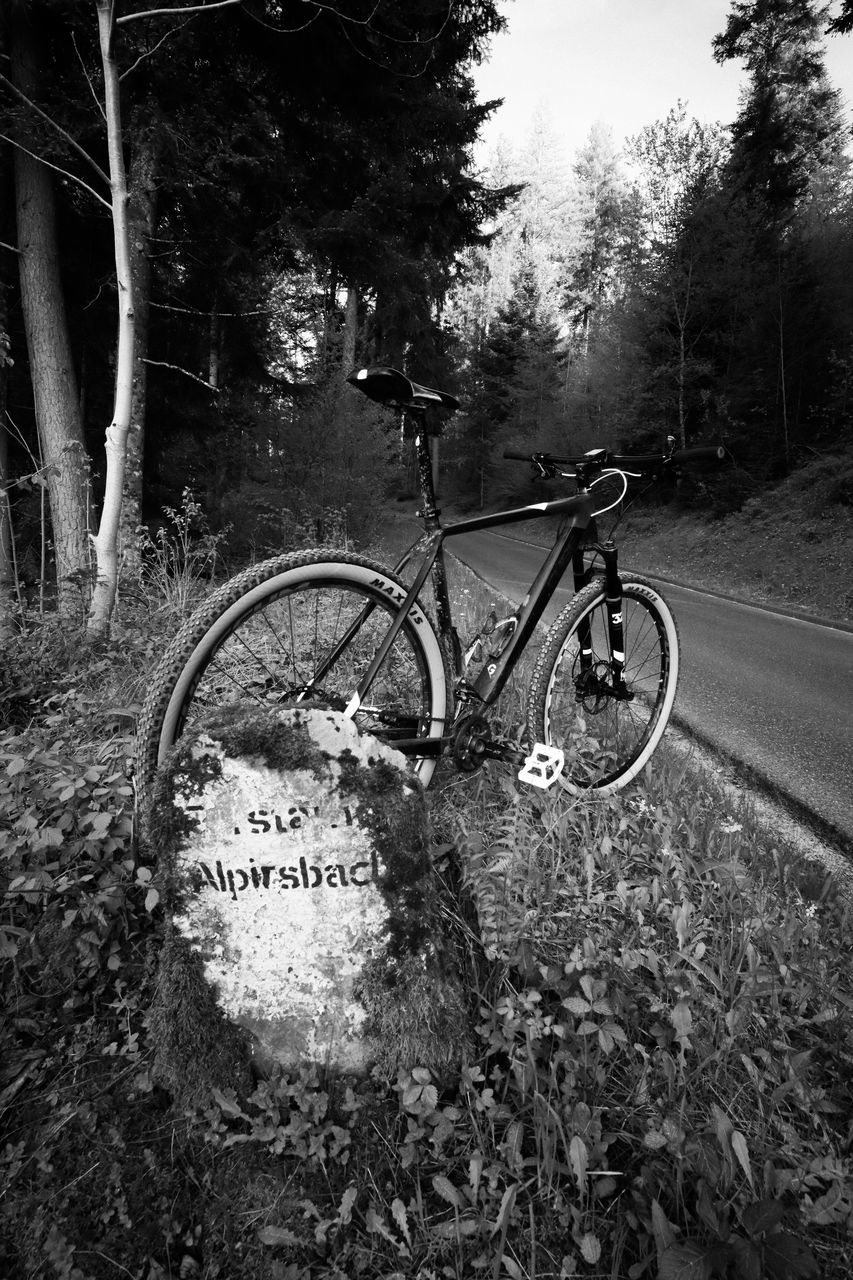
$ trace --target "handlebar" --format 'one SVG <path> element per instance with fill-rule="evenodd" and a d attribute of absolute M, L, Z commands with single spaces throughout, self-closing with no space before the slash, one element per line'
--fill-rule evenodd
<path fill-rule="evenodd" d="M 669 460 L 677 464 L 693 462 L 721 462 L 725 460 L 726 454 L 725 446 L 720 445 L 708 445 L 682 449 L 674 451 Z"/>
<path fill-rule="evenodd" d="M 727 452 L 723 445 L 701 445 L 676 450 L 669 454 L 659 453 L 652 454 L 620 455 L 614 454 L 605 449 L 594 450 L 585 455 L 564 457 L 543 453 L 523 453 L 512 450 L 504 450 L 503 457 L 508 460 L 530 462 L 544 469 L 566 464 L 598 469 L 610 467 L 615 469 L 628 468 L 656 469 L 664 466 L 708 462 L 723 462 Z"/>

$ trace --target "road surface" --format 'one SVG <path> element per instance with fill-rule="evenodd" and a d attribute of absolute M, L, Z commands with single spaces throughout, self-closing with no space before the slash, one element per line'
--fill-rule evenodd
<path fill-rule="evenodd" d="M 720 598 L 697 590 L 660 583 L 660 588 L 675 613 L 681 639 L 681 674 L 675 710 L 675 721 L 810 816 L 825 833 L 829 829 L 853 853 L 853 633 Z M 545 555 L 545 550 L 487 530 L 450 539 L 446 547 L 516 603 L 523 597 Z M 572 595 L 569 588 L 559 591 L 546 616 L 548 622 Z"/>

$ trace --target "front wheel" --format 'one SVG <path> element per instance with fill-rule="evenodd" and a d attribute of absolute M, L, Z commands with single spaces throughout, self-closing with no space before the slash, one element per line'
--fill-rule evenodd
<path fill-rule="evenodd" d="M 393 746 L 396 739 L 441 738 L 447 715 L 447 685 L 442 651 L 428 616 L 415 604 L 362 703 L 356 707 L 351 698 L 408 590 L 395 576 L 369 560 L 333 552 L 312 551 L 282 556 L 249 568 L 217 589 L 182 626 L 153 674 L 137 727 L 136 786 L 141 801 L 150 795 L 157 767 L 177 739 L 205 712 L 235 704 L 272 708 L 287 704 L 322 705 L 352 715 L 357 725 Z M 426 786 L 435 766 L 435 755 L 413 758 L 415 771 Z"/>
<path fill-rule="evenodd" d="M 604 583 L 599 578 L 588 585 L 563 609 L 547 635 L 534 668 L 529 694 L 528 718 L 531 734 L 543 743 L 563 748 L 566 758 L 560 781 L 570 792 L 579 793 L 592 788 L 604 794 L 616 791 L 633 779 L 649 760 L 664 732 L 674 703 L 679 669 L 679 644 L 675 620 L 665 600 L 651 584 L 638 576 L 623 581 L 624 685 L 614 682 Z"/>

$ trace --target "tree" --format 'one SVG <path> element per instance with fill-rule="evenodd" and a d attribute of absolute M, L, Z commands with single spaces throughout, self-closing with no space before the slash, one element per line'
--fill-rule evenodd
<path fill-rule="evenodd" d="M 662 407 L 665 421 L 675 392 L 675 430 L 683 447 L 687 441 L 689 411 L 712 367 L 701 347 L 710 318 L 710 291 L 719 272 L 719 246 L 708 233 L 727 143 L 721 127 L 704 125 L 687 117 L 686 105 L 679 101 L 664 120 L 655 122 L 630 141 L 628 150 L 640 176 L 645 256 L 641 289 L 646 303 L 647 347 L 655 351 L 654 381 L 663 384 Z"/>
<path fill-rule="evenodd" d="M 822 26 L 827 9 L 813 0 L 737 0 L 732 5 L 726 28 L 713 42 L 717 61 L 742 57 L 750 77 L 732 131 L 733 144 L 724 180 L 730 191 L 731 219 L 741 225 L 749 249 L 742 259 L 747 264 L 751 309 L 739 326 L 737 364 L 754 384 L 754 370 L 764 370 L 763 384 L 758 391 L 767 426 L 755 421 L 757 442 L 781 469 L 789 468 L 793 448 L 819 391 L 805 381 L 806 366 L 800 351 L 816 337 L 803 323 L 815 286 L 806 234 L 809 207 L 825 199 L 826 190 L 841 190 L 846 184 L 849 164 L 844 150 L 850 135 L 842 120 L 839 93 L 831 87 L 824 65 Z"/>
<path fill-rule="evenodd" d="M 566 301 L 580 335 L 580 346 L 585 359 L 589 352 L 591 328 L 605 304 L 619 287 L 620 271 L 632 253 L 635 242 L 637 203 L 629 182 L 620 153 L 607 126 L 596 124 L 592 128 L 587 142 L 581 150 L 574 165 L 578 206 L 579 246 L 569 272 L 566 290 Z"/>
<path fill-rule="evenodd" d="M 784 226 L 821 171 L 839 171 L 849 133 L 843 123 L 839 93 L 830 84 L 824 65 L 822 20 L 827 9 L 813 0 L 734 0 L 725 30 L 714 39 L 714 56 L 718 62 L 741 58 L 751 78 L 742 99 L 740 112 L 732 127 L 731 179 L 746 200 L 762 208 L 770 226 Z"/>
<path fill-rule="evenodd" d="M 95 250 L 104 287 L 91 302 L 75 356 L 106 374 L 105 303 L 135 297 L 132 311 L 127 306 L 116 363 L 118 399 L 108 435 L 111 463 L 98 546 L 102 561 L 90 631 L 102 632 L 117 567 L 115 483 L 125 431 L 140 447 L 147 403 L 154 397 L 165 432 L 177 424 L 196 475 L 214 472 L 215 450 L 190 447 L 189 432 L 233 431 L 233 416 L 216 410 L 210 396 L 241 381 L 255 394 L 300 390 L 281 377 L 269 326 L 249 313 L 273 312 L 268 296 L 282 274 L 309 266 L 327 301 L 323 348 L 342 325 L 341 286 L 364 307 L 343 332 L 371 334 L 375 349 L 421 359 L 442 358 L 438 313 L 455 253 L 480 238 L 480 223 L 502 199 L 467 174 L 473 140 L 490 107 L 477 103 L 468 69 L 502 21 L 492 0 L 447 8 L 443 1 L 405 2 L 378 14 L 356 0 L 318 9 L 308 24 L 300 0 L 288 0 L 267 9 L 254 1 L 192 5 L 171 0 L 155 9 L 123 12 L 95 3 L 111 33 L 98 54 L 90 1 L 29 0 L 43 18 L 49 53 L 33 113 L 54 114 L 52 133 L 66 178 L 81 181 L 80 163 L 110 183 L 120 222 L 129 197 L 130 244 L 118 237 L 120 272 L 111 287 L 102 246 Z M 108 114 L 112 136 L 106 148 L 102 120 L 77 69 L 81 62 L 94 86 L 98 56 L 107 83 L 121 75 L 128 130 L 118 134 L 115 94 Z M 141 513 L 141 446 L 125 471 L 125 539 L 130 540 Z M 63 214 L 84 222 L 93 246 L 101 231 L 66 180 L 60 190 Z M 87 419 L 108 408 L 99 376 L 87 401 Z M 70 259 L 67 277 L 88 289 L 92 280 Z M 128 362 L 130 320 L 136 322 L 136 360 Z M 164 434 L 154 432 L 149 476 Z M 155 321 L 151 348 L 146 346 L 151 314 Z M 309 376 L 319 376 L 322 367 L 312 360 Z M 153 244 L 160 260 L 151 270 Z"/>
<path fill-rule="evenodd" d="M 853 0 L 842 0 L 841 8 L 838 14 L 832 21 L 827 29 L 827 33 L 835 33 L 839 34 L 846 33 L 853 30 Z"/>
<path fill-rule="evenodd" d="M 22 131 L 25 140 L 15 148 L 15 186 L 20 288 L 43 472 L 49 492 L 59 614 L 67 620 L 77 619 L 89 590 L 89 551 L 87 542 L 88 462 L 71 344 L 67 323 L 56 228 L 56 215 L 51 172 L 35 153 L 43 141 L 32 123 Z M 32 102 L 44 75 L 39 29 L 29 5 L 20 2 L 10 5 L 7 12 L 11 83 L 25 102 Z"/>

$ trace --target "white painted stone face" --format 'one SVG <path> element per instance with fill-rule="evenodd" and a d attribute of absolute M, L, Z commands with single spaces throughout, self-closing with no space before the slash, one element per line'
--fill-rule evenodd
<path fill-rule="evenodd" d="M 364 1011 L 352 992 L 365 964 L 381 946 L 387 930 L 388 909 L 376 882 L 382 870 L 368 830 L 359 826 L 353 798 L 338 790 L 340 769 L 335 758 L 346 747 L 362 765 L 380 756 L 398 767 L 400 788 L 411 787 L 404 758 L 370 738 L 360 737 L 351 722 L 323 711 L 297 713 L 315 743 L 330 754 L 331 779 L 318 780 L 310 770 L 293 769 L 281 775 L 261 763 L 227 756 L 218 744 L 202 738 L 193 751 L 220 757 L 223 776 L 207 784 L 202 797 L 176 793 L 175 802 L 194 816 L 198 826 L 177 859 L 179 883 L 202 882 L 199 891 L 186 894 L 185 907 L 173 922 L 202 957 L 205 974 L 226 1017 L 252 1031 L 265 1055 L 289 1067 L 305 1061 L 325 1063 L 341 1071 L 362 1071 L 367 1064 L 363 1031 Z"/>

